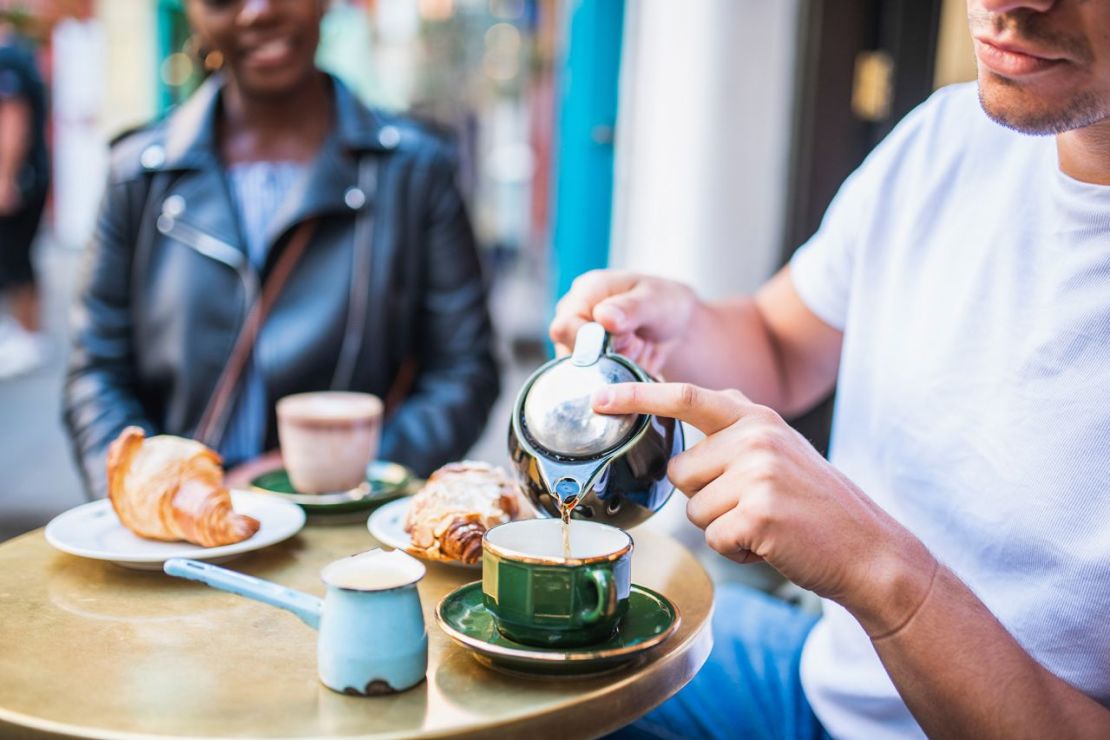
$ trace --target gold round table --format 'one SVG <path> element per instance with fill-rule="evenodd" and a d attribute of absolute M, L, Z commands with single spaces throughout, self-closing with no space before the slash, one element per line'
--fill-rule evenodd
<path fill-rule="evenodd" d="M 711 649 L 712 582 L 698 561 L 676 541 L 644 527 L 634 531 L 633 580 L 666 595 L 678 608 L 682 619 L 675 635 L 638 662 L 608 674 L 589 677 L 522 678 L 487 669 L 445 635 L 434 622 L 434 607 L 447 592 L 480 576 L 479 572 L 431 563 L 419 589 L 429 633 L 429 664 L 426 682 L 402 694 L 368 698 L 340 695 L 320 685 L 316 676 L 316 633 L 286 612 L 193 583 L 63 554 L 49 547 L 40 529 L 0 545 L 0 737 L 164 738 L 259 737 L 413 738 L 450 736 L 485 737 L 571 738 L 602 735 L 642 715 L 684 686 L 703 664 Z M 377 546 L 363 523 L 338 526 L 310 525 L 289 541 L 238 558 L 226 566 L 315 594 L 324 593 L 318 571 L 332 560 Z"/>

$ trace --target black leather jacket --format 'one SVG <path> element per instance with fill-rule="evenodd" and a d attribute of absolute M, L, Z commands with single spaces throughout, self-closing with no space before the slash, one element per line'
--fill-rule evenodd
<path fill-rule="evenodd" d="M 217 153 L 214 130 L 222 81 L 215 76 L 165 120 L 119 140 L 112 149 L 110 179 L 88 259 L 72 324 L 74 342 L 65 389 L 65 419 L 90 495 L 105 494 L 105 448 L 126 425 L 137 424 L 151 433 L 193 434 L 252 301 L 297 224 L 311 217 L 319 220 L 313 239 L 265 321 L 266 357 L 258 357 L 270 407 L 266 450 L 277 446 L 273 401 L 289 393 L 342 387 L 404 398 L 387 417 L 379 456 L 412 466 L 420 476 L 464 454 L 480 433 L 500 389 L 486 295 L 469 220 L 455 182 L 451 149 L 417 125 L 367 109 L 340 83 L 334 80 L 335 130 L 313 165 L 295 206 L 274 215 L 269 256 L 261 275 L 251 266 L 238 233 L 236 212 Z"/>

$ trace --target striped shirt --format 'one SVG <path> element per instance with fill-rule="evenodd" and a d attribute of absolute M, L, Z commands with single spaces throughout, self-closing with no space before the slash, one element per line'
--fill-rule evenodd
<path fill-rule="evenodd" d="M 308 165 L 296 162 L 261 162 L 238 163 L 228 167 L 228 176 L 248 257 L 256 271 L 261 272 L 270 247 L 269 229 L 274 217 L 286 204 L 287 199 L 301 179 L 307 175 Z M 248 365 L 240 382 L 238 393 L 218 450 L 229 468 L 263 453 L 270 408 L 261 368 L 267 355 L 266 334 L 260 331 Z"/>

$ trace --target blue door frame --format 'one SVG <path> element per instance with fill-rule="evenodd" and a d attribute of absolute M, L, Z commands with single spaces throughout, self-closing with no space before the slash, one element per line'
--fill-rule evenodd
<path fill-rule="evenodd" d="M 560 78 L 553 218 L 552 259 L 552 304 L 567 291 L 575 278 L 588 270 L 604 267 L 608 264 L 613 182 L 614 145 L 625 1 L 621 0 L 575 0 L 570 10 L 568 43 Z"/>

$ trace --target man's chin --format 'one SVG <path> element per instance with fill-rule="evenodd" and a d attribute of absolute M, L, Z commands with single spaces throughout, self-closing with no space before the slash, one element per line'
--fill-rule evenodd
<path fill-rule="evenodd" d="M 1094 124 L 1107 117 L 1107 113 L 1099 110 L 1096 97 L 1092 94 L 1080 92 L 1069 96 L 1055 95 L 1050 99 L 1014 81 L 998 76 L 991 72 L 981 70 L 979 77 L 979 94 L 980 102 L 988 117 L 1001 125 L 1024 134 L 1033 135 L 1055 135 Z"/>

